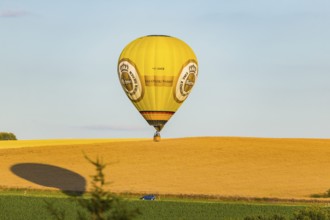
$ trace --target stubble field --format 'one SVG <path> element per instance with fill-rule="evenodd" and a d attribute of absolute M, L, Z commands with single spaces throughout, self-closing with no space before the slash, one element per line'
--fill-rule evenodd
<path fill-rule="evenodd" d="M 101 140 L 66 140 L 40 141 L 18 141 L 0 142 L 0 187 L 7 188 L 51 189 L 64 191 L 71 190 L 89 190 L 90 175 L 94 174 L 94 167 L 84 158 L 84 154 L 93 159 L 99 157 L 109 164 L 106 169 L 106 177 L 111 183 L 108 188 L 115 193 L 135 193 L 139 194 L 150 193 L 165 195 L 177 195 L 248 198 L 310 199 L 311 194 L 324 192 L 330 188 L 330 139 L 280 139 L 258 138 L 218 137 L 200 137 L 198 138 L 164 139 L 158 143 L 148 140 L 141 139 Z"/>

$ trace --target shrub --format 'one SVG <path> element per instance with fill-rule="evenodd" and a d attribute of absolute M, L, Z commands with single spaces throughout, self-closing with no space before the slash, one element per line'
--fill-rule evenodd
<path fill-rule="evenodd" d="M 325 193 L 317 194 L 312 194 L 311 197 L 316 198 L 330 198 L 330 189 L 328 189 Z"/>
<path fill-rule="evenodd" d="M 330 220 L 330 210 L 328 209 L 317 207 L 311 207 L 313 208 L 308 208 L 301 210 L 297 211 L 299 212 L 294 213 L 294 218 L 293 216 L 292 220 Z"/>
<path fill-rule="evenodd" d="M 325 208 L 317 207 L 310 207 L 298 211 L 294 213 L 292 218 L 289 219 L 291 220 L 330 220 L 330 210 Z M 286 218 L 282 216 L 276 215 L 274 215 L 270 217 L 260 216 L 249 216 L 244 218 L 244 220 L 286 220 Z"/>
<path fill-rule="evenodd" d="M 0 141 L 3 140 L 17 140 L 16 136 L 12 133 L 6 132 L 0 132 Z"/>
<path fill-rule="evenodd" d="M 90 197 L 84 198 L 74 197 L 78 203 L 82 208 L 85 212 L 78 211 L 78 219 L 81 220 L 130 220 L 136 217 L 142 213 L 137 209 L 129 209 L 125 201 L 110 192 L 105 190 L 104 187 L 108 184 L 105 180 L 105 178 L 103 170 L 105 169 L 106 165 L 98 158 L 94 161 L 85 156 L 88 161 L 95 166 L 96 170 L 96 174 L 92 176 Z M 45 201 L 46 203 L 46 207 L 48 211 L 54 219 L 59 220 L 66 220 L 66 215 L 65 210 L 61 210 L 55 207 L 53 203 Z"/>
<path fill-rule="evenodd" d="M 245 217 L 244 220 L 286 220 L 286 218 L 282 216 L 278 215 L 274 215 L 270 217 L 260 216 L 253 216 Z"/>
<path fill-rule="evenodd" d="M 98 158 L 94 161 L 85 156 L 88 161 L 95 166 L 96 170 L 96 174 L 91 176 L 92 178 L 91 184 L 92 188 L 90 194 L 91 192 L 91 199 L 82 199 L 78 200 L 81 207 L 89 213 L 89 215 L 87 218 L 83 214 L 79 213 L 80 220 L 88 219 L 97 220 L 129 220 L 134 218 L 141 213 L 136 209 L 129 209 L 124 201 L 110 192 L 105 190 L 104 187 L 110 183 L 105 182 L 105 177 L 103 171 L 106 166 L 102 161 Z"/>

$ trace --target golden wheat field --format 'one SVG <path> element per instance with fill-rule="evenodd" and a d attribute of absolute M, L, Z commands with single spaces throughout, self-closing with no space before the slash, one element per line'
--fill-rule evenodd
<path fill-rule="evenodd" d="M 99 156 L 104 162 L 109 163 L 105 171 L 107 179 L 111 181 L 109 187 L 113 192 L 124 193 L 143 193 L 201 195 L 237 197 L 263 197 L 288 199 L 308 199 L 311 194 L 324 192 L 330 188 L 330 139 L 281 139 L 259 138 L 217 137 L 195 137 L 197 138 L 165 139 L 158 143 L 144 139 L 114 139 L 92 140 L 59 140 L 37 141 L 12 141 L 0 142 L 0 186 L 6 188 L 56 189 L 65 190 L 82 189 L 82 179 L 86 179 L 86 188 L 89 188 L 90 175 L 94 174 L 94 168 L 84 157 L 84 153 L 93 159 Z M 70 171 L 62 176 L 55 176 L 54 169 L 47 169 L 51 167 Z M 65 183 L 72 173 L 82 178 L 71 178 L 70 183 Z M 55 180 L 61 181 L 53 184 L 46 181 Z"/>

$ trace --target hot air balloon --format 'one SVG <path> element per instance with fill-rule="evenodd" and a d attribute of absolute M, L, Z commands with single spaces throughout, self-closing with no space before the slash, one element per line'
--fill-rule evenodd
<path fill-rule="evenodd" d="M 154 141 L 160 141 L 160 131 L 181 105 L 187 98 L 195 84 L 198 74 L 198 62 L 196 56 L 191 48 L 186 43 L 179 39 L 174 37 L 163 35 L 148 35 L 137 39 L 128 44 L 123 50 L 118 61 L 118 74 L 121 85 L 127 96 L 147 122 L 157 130 L 154 136 Z"/>

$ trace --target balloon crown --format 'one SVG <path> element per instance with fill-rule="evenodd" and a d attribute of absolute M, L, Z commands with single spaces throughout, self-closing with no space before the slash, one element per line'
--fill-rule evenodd
<path fill-rule="evenodd" d="M 196 68 L 195 65 L 190 65 L 189 68 L 189 72 L 195 73 L 196 72 Z"/>
<path fill-rule="evenodd" d="M 127 64 L 123 63 L 124 64 L 120 65 L 120 68 L 121 72 L 125 72 L 124 71 L 128 72 L 129 66 Z"/>

